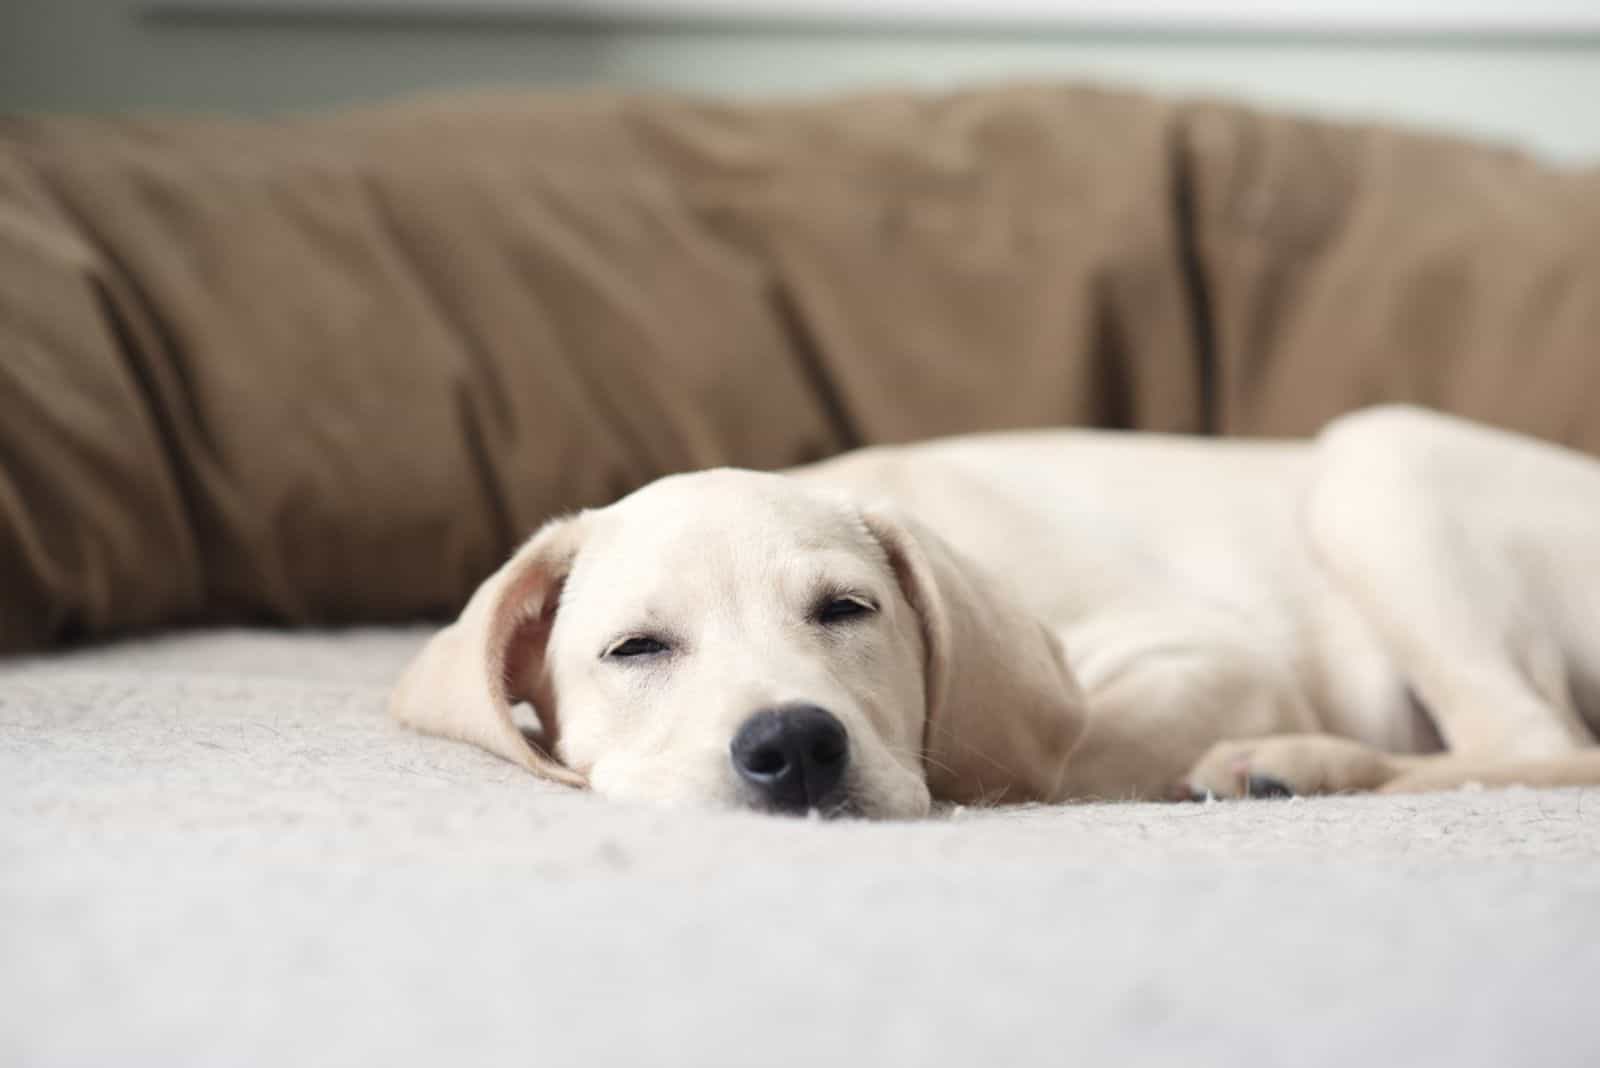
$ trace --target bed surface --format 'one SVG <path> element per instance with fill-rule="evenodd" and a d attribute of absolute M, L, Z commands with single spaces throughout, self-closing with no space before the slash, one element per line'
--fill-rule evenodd
<path fill-rule="evenodd" d="M 8 1064 L 424 1064 L 491 1060 L 555 1064 L 1001 1064 L 1592 1065 L 1600 1062 L 1600 792 L 1529 790 L 1179 806 L 1123 804 L 953 814 L 917 825 L 834 824 L 614 804 L 543 783 L 475 749 L 413 735 L 385 720 L 384 689 L 426 634 L 414 629 L 305 634 L 212 630 L 0 665 L 0 1062 Z"/>

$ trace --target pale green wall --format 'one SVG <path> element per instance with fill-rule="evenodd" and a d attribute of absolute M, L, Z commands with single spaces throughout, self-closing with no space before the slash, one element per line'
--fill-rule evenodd
<path fill-rule="evenodd" d="M 310 108 L 440 88 L 493 85 L 613 85 L 766 94 L 897 84 L 932 85 L 1021 77 L 1093 79 L 1128 85 L 1218 92 L 1268 104 L 1346 116 L 1394 118 L 1510 140 L 1560 158 L 1600 160 L 1600 38 L 1501 43 L 1262 40 L 990 32 L 985 34 L 838 30 L 572 25 L 510 21 L 360 22 L 160 22 L 141 17 L 138 0 L 0 0 L 0 106 L 31 109 L 262 112 Z"/>

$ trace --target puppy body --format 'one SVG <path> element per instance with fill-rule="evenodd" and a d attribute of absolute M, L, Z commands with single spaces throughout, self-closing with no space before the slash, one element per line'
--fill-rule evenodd
<path fill-rule="evenodd" d="M 1174 787 L 1217 739 L 1326 732 L 1403 754 L 1435 750 L 1439 743 L 1377 635 L 1316 560 L 1303 528 L 1305 491 L 1315 477 L 1316 451 L 1307 443 L 1242 443 L 1110 432 L 1020 432 L 861 452 L 807 470 L 802 476 L 847 485 L 858 495 L 886 494 L 988 570 L 1000 593 L 1016 599 L 1057 633 L 1086 701 L 1087 727 L 1062 784 L 1063 798 L 1159 796 Z"/>
<path fill-rule="evenodd" d="M 1592 749 L 1600 685 L 1600 464 L 1547 445 L 1413 409 L 1380 409 L 1338 420 L 1313 442 L 1239 442 L 1092 431 L 1033 431 L 864 450 L 781 476 L 721 471 L 666 479 L 615 505 L 548 527 L 485 590 L 522 589 L 442 634 L 396 691 L 396 714 L 424 728 L 470 738 L 535 768 L 612 794 L 760 805 L 728 758 L 729 740 L 752 711 L 798 701 L 827 709 L 848 731 L 851 761 L 839 810 L 872 815 L 919 815 L 931 800 L 1052 800 L 1169 796 L 1175 787 L 1215 793 L 1431 788 L 1467 781 L 1600 782 L 1600 751 Z M 512 749 L 506 708 L 520 698 L 538 707 L 552 759 Z M 664 649 L 644 660 L 603 656 L 609 641 L 646 630 Z M 819 623 L 819 606 L 838 593 L 869 605 L 845 624 Z M 470 674 L 489 692 L 464 712 L 462 679 Z"/>

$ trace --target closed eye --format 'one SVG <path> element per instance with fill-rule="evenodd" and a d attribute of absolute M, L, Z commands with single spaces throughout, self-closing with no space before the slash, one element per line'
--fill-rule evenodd
<path fill-rule="evenodd" d="M 814 614 L 815 621 L 824 625 L 843 624 L 865 617 L 877 611 L 876 606 L 864 598 L 853 595 L 831 597 L 820 603 Z"/>
<path fill-rule="evenodd" d="M 654 656 L 667 652 L 669 647 L 664 642 L 649 636 L 629 636 L 609 646 L 603 654 L 604 659 L 628 659 Z"/>

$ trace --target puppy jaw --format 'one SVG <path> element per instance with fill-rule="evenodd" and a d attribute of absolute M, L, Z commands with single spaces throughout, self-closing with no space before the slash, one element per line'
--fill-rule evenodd
<path fill-rule="evenodd" d="M 730 766 L 726 749 L 701 752 L 688 760 L 667 762 L 621 750 L 608 753 L 586 773 L 592 790 L 611 799 L 734 809 L 762 809 L 761 802 L 744 787 Z M 931 811 L 931 797 L 922 776 L 897 765 L 869 772 L 857 763 L 850 772 L 842 799 L 819 815 L 884 820 L 919 819 Z"/>

